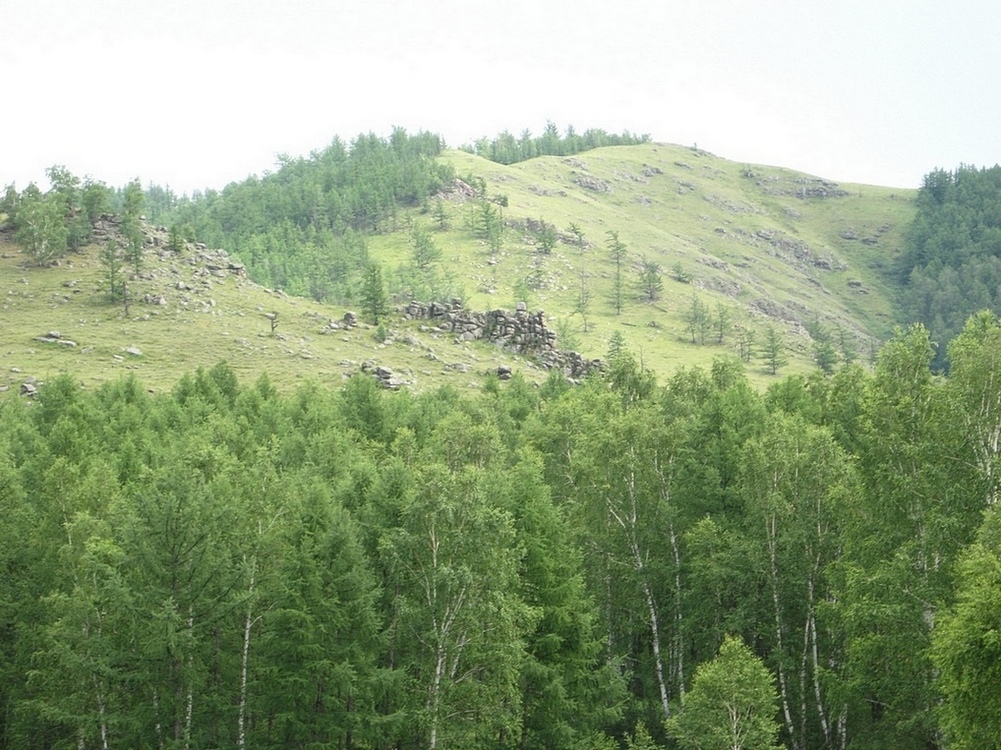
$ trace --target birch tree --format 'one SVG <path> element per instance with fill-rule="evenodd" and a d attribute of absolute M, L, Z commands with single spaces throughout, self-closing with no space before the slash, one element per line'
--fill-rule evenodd
<path fill-rule="evenodd" d="M 774 679 L 762 662 L 738 638 L 728 637 L 722 645 L 716 658 L 699 666 L 689 696 L 681 713 L 667 721 L 667 732 L 686 750 L 778 750 L 776 739 L 778 725 L 774 718 L 776 704 Z"/>

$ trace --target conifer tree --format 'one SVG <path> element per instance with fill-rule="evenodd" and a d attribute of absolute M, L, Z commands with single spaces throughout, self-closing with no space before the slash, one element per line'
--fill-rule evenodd
<path fill-rule="evenodd" d="M 372 324 L 378 324 L 389 311 L 388 300 L 383 280 L 380 266 L 374 262 L 370 262 L 365 269 L 359 296 L 364 313 Z"/>

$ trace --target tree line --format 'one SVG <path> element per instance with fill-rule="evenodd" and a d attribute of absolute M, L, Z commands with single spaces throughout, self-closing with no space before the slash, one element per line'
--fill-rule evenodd
<path fill-rule="evenodd" d="M 979 168 L 963 164 L 954 170 L 936 169 L 926 175 L 917 197 L 917 214 L 908 231 L 904 247 L 898 262 L 899 279 L 905 285 L 902 300 L 903 312 L 907 319 L 921 322 L 932 332 L 933 340 L 939 344 L 936 354 L 936 369 L 948 367 L 947 343 L 962 330 L 968 316 L 980 308 L 1001 312 L 1001 167 Z"/>
<path fill-rule="evenodd" d="M 831 376 L 787 377 L 758 394 L 735 359 L 682 370 L 660 385 L 621 344 L 603 373 L 573 387 L 556 373 L 538 389 L 516 376 L 468 395 L 448 387 L 424 394 L 389 393 L 361 374 L 337 390 L 311 384 L 280 394 L 267 379 L 241 385 L 225 364 L 183 377 L 169 393 L 151 394 L 134 376 L 86 391 L 65 374 L 43 384 L 35 401 L 0 393 L 0 746 L 5 748 L 122 747 L 588 748 L 713 747 L 861 748 L 998 747 L 996 611 L 998 540 L 1001 320 L 986 311 L 970 319 L 950 348 L 951 374 L 932 375 L 933 342 L 921 325 L 902 330 L 882 348 L 873 371 L 847 364 Z"/>
<path fill-rule="evenodd" d="M 508 165 L 542 156 L 569 156 L 582 152 L 608 146 L 635 145 L 650 142 L 650 135 L 631 134 L 627 129 L 620 134 L 609 133 L 601 129 L 588 129 L 579 135 L 572 125 L 568 125 L 562 135 L 554 122 L 547 122 L 542 134 L 534 137 L 527 128 L 517 137 L 506 130 L 493 138 L 482 137 L 474 142 L 463 146 L 464 150 L 495 162 Z"/>

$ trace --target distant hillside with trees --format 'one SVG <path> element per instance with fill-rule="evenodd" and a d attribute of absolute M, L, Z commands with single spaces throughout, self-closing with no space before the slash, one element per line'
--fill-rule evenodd
<path fill-rule="evenodd" d="M 517 138 L 506 130 L 492 139 L 483 136 L 471 145 L 464 145 L 463 149 L 492 161 L 504 164 L 512 164 L 541 156 L 568 156 L 594 149 L 608 146 L 633 145 L 650 142 L 649 134 L 635 135 L 625 131 L 621 134 L 611 134 L 601 129 L 589 129 L 580 134 L 569 124 L 562 136 L 554 123 L 548 122 L 541 136 L 533 136 L 527 128 Z"/>
<path fill-rule="evenodd" d="M 349 144 L 336 137 L 329 146 L 306 157 L 279 156 L 277 171 L 232 183 L 220 191 L 209 190 L 179 199 L 165 188 L 153 187 L 147 192 L 151 220 L 177 227 L 183 236 L 238 254 L 255 280 L 262 284 L 321 301 L 346 301 L 356 297 L 361 273 L 368 263 L 365 234 L 392 225 L 402 208 L 421 204 L 455 177 L 450 167 L 436 160 L 445 145 L 439 136 L 424 132 L 412 135 L 397 127 L 387 140 L 371 134 L 360 135 Z"/>

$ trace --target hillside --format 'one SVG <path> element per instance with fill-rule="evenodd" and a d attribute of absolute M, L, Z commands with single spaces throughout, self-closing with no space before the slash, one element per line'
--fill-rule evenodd
<path fill-rule="evenodd" d="M 743 165 L 679 146 L 647 144 L 594 150 L 571 158 L 543 157 L 510 166 L 499 165 L 460 151 L 448 151 L 444 157 L 459 174 L 484 178 L 487 196 L 506 196 L 504 245 L 495 258 L 469 229 L 478 201 L 459 191 L 451 195 L 450 231 L 434 234 L 451 268 L 463 279 L 471 308 L 511 306 L 525 291 L 524 279 L 533 273 L 540 258 L 533 226 L 545 221 L 557 229 L 561 238 L 550 255 L 541 256 L 543 286 L 529 295 L 530 307 L 545 309 L 556 326 L 589 356 L 601 356 L 613 331 L 620 330 L 632 350 L 642 352 L 645 364 L 660 373 L 669 372 L 680 364 L 708 362 L 723 351 L 735 351 L 732 332 L 722 346 L 692 346 L 686 323 L 695 294 L 711 312 L 721 303 L 732 311 L 732 322 L 744 324 L 760 336 L 765 327 L 773 323 L 785 339 L 793 367 L 811 367 L 811 340 L 807 330 L 816 320 L 829 329 L 849 332 L 862 356 L 890 335 L 897 320 L 892 264 L 901 247 L 903 230 L 913 216 L 913 192 L 869 186 L 838 184 L 782 168 Z M 621 315 L 615 315 L 611 303 L 614 269 L 607 247 L 608 231 L 615 231 L 627 248 L 626 299 Z M 373 255 L 391 266 L 404 263 L 409 252 L 403 231 L 374 237 L 369 245 Z M 643 302 L 637 286 L 643 259 L 660 265 L 664 288 L 656 303 Z M 590 290 L 589 331 L 584 332 L 580 315 L 573 315 L 583 272 Z M 582 253 L 566 229 L 572 222 L 582 229 L 586 244 Z M 687 284 L 672 278 L 678 268 L 691 279 Z"/>
<path fill-rule="evenodd" d="M 663 378 L 681 364 L 706 364 L 721 353 L 736 354 L 736 325 L 753 332 L 759 349 L 766 328 L 773 324 L 786 344 L 787 372 L 812 369 L 810 327 L 845 332 L 861 356 L 889 335 L 896 320 L 890 270 L 913 210 L 913 193 L 870 186 L 840 185 L 785 169 L 737 164 L 694 149 L 658 144 L 602 148 L 571 157 L 541 157 L 507 167 L 461 151 L 446 151 L 440 158 L 462 178 L 440 196 L 448 228 L 441 231 L 431 205 L 396 217 L 392 226 L 367 238 L 369 256 L 380 262 L 397 303 L 407 302 L 402 280 L 411 253 L 408 226 L 424 224 L 443 255 L 442 264 L 471 310 L 513 309 L 519 300 L 544 313 L 563 346 L 600 358 L 617 330 L 646 366 Z M 192 247 L 178 258 L 162 250 L 166 235 L 150 230 L 143 277 L 133 283 L 134 304 L 128 316 L 103 298 L 96 245 L 70 255 L 56 268 L 32 269 L 5 235 L 0 266 L 6 318 L 0 342 L 4 362 L 0 385 L 69 370 L 88 384 L 134 369 L 152 386 L 172 384 L 181 373 L 227 360 L 238 374 L 251 379 L 265 370 L 275 383 L 290 385 L 302 380 L 337 381 L 367 363 L 391 367 L 406 384 L 420 389 L 450 382 L 465 388 L 502 364 L 522 371 L 534 382 L 545 378 L 545 368 L 485 343 L 460 341 L 425 324 L 392 319 L 389 339 L 377 342 L 373 326 L 335 327 L 352 305 L 330 305 L 260 287 L 228 266 L 219 255 Z M 732 324 L 719 345 L 717 333 L 703 331 L 705 345 L 693 345 L 690 321 L 694 304 L 712 314 L 724 309 Z M 499 245 L 493 253 L 474 227 L 483 199 L 492 199 L 504 223 Z M 616 232 L 626 251 L 621 315 L 613 309 L 614 267 L 608 251 L 608 232 Z M 638 284 L 644 260 L 660 267 L 663 288 L 654 301 L 643 300 Z M 556 241 L 549 253 L 539 252 L 539 226 L 556 229 Z M 770 382 L 758 355 L 747 365 L 752 381 Z M 55 330 L 78 346 L 37 341 Z M 586 315 L 578 315 L 582 285 L 587 293 Z M 267 315 L 276 313 L 278 325 L 273 333 Z M 131 346 L 143 355 L 125 354 Z"/>

